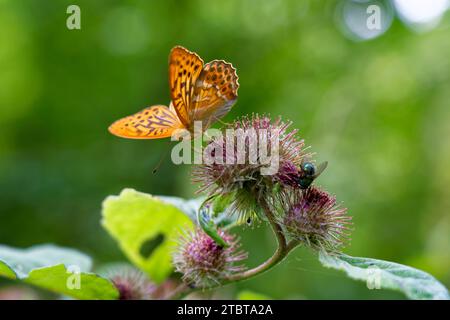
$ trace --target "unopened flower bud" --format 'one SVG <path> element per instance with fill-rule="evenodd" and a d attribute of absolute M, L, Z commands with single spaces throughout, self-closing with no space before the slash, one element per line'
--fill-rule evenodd
<path fill-rule="evenodd" d="M 284 213 L 279 218 L 281 223 L 289 236 L 317 250 L 336 251 L 344 244 L 349 235 L 351 223 L 351 217 L 347 215 L 347 209 L 337 205 L 335 197 L 316 187 L 312 187 L 306 190 L 297 189 L 283 196 L 282 201 L 284 209 Z"/>
<path fill-rule="evenodd" d="M 152 300 L 152 295 L 156 288 L 156 285 L 148 279 L 148 278 L 145 274 L 131 266 L 127 265 L 121 265 L 110 268 L 106 271 L 106 275 L 112 282 L 115 285 L 119 292 L 119 300 Z"/>
<path fill-rule="evenodd" d="M 183 281 L 194 286 L 205 288 L 219 283 L 232 274 L 243 270 L 245 268 L 241 265 L 237 265 L 238 262 L 247 258 L 247 254 L 242 251 L 238 251 L 240 246 L 238 240 L 234 237 L 222 231 L 219 231 L 220 236 L 230 245 L 226 248 L 219 245 L 201 229 L 197 229 L 188 233 L 180 238 L 179 245 L 173 256 L 173 260 L 176 271 L 183 274 Z"/>

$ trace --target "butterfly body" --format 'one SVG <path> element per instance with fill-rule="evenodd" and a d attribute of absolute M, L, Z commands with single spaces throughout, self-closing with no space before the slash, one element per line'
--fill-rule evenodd
<path fill-rule="evenodd" d="M 115 122 L 109 127 L 109 131 L 116 136 L 133 139 L 156 139 L 169 137 L 174 133 L 185 130 L 193 134 L 194 124 L 197 120 L 202 122 L 202 127 L 205 131 L 210 125 L 225 115 L 237 100 L 237 91 L 239 87 L 238 79 L 235 68 L 231 64 L 221 60 L 214 60 L 206 64 L 197 54 L 189 51 L 183 47 L 177 46 L 172 49 L 169 58 L 169 84 L 171 100 L 169 107 L 158 105 L 149 107 L 133 115 L 121 119 Z"/>

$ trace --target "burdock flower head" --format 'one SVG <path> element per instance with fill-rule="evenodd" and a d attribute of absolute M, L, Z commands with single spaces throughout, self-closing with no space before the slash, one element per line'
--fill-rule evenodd
<path fill-rule="evenodd" d="M 236 263 L 247 258 L 247 253 L 238 250 L 240 246 L 238 240 L 233 236 L 219 230 L 219 234 L 226 243 L 228 243 L 228 247 L 223 247 L 219 245 L 201 229 L 197 229 L 181 237 L 179 245 L 173 256 L 173 260 L 176 271 L 183 274 L 182 279 L 185 282 L 196 287 L 206 288 L 215 285 L 220 284 L 222 280 L 233 274 L 244 270 L 243 266 Z"/>
<path fill-rule="evenodd" d="M 281 181 L 278 172 L 285 167 L 287 163 L 293 167 L 292 172 L 296 172 L 295 168 L 299 168 L 307 154 L 304 149 L 304 141 L 296 137 L 297 130 L 287 130 L 292 122 L 283 122 L 280 118 L 272 122 L 268 116 L 253 115 L 238 119 L 210 141 L 205 149 L 203 163 L 193 168 L 193 181 L 201 183 L 199 192 L 207 191 L 210 197 L 219 196 L 227 196 L 232 200 L 229 206 L 229 213 L 239 213 L 244 220 L 256 217 L 262 217 L 259 199 L 271 199 L 274 186 Z"/>
<path fill-rule="evenodd" d="M 120 265 L 109 268 L 106 272 L 106 275 L 113 283 L 119 291 L 119 300 L 151 300 L 156 288 L 156 285 L 152 282 L 140 271 L 128 265 Z"/>
<path fill-rule="evenodd" d="M 290 161 L 284 161 L 281 165 L 277 173 L 276 175 L 275 173 L 274 179 L 278 181 L 281 185 L 286 186 L 293 187 L 297 187 L 299 186 L 299 182 L 301 178 L 301 170 L 298 169 L 300 168 Z"/>
<path fill-rule="evenodd" d="M 283 225 L 289 237 L 309 246 L 317 250 L 325 250 L 331 252 L 339 251 L 339 249 L 349 237 L 351 222 L 351 217 L 347 215 L 347 209 L 337 206 L 335 197 L 316 187 L 312 187 L 306 190 L 302 190 L 298 189 L 281 195 L 281 201 L 284 212 L 279 216 L 280 224 Z"/>

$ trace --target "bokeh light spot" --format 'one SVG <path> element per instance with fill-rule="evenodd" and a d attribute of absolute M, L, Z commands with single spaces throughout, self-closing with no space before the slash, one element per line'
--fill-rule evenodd
<path fill-rule="evenodd" d="M 338 23 L 345 35 L 352 40 L 361 41 L 377 38 L 386 32 L 392 24 L 393 16 L 393 8 L 389 1 L 350 0 L 348 0 L 341 3 L 341 5 L 337 6 L 337 17 Z"/>
<path fill-rule="evenodd" d="M 436 27 L 439 23 L 443 15 L 449 7 L 450 1 L 448 0 L 392 0 L 398 13 L 403 22 L 415 31 L 426 31 Z"/>

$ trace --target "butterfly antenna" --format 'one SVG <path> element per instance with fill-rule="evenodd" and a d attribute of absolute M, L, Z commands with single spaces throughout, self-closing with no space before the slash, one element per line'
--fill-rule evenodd
<path fill-rule="evenodd" d="M 155 174 L 160 167 L 162 163 L 166 158 L 169 150 L 170 148 L 170 143 L 171 141 L 169 140 L 166 146 L 167 146 L 164 151 L 161 155 L 159 160 L 157 164 L 152 171 L 153 174 Z"/>

